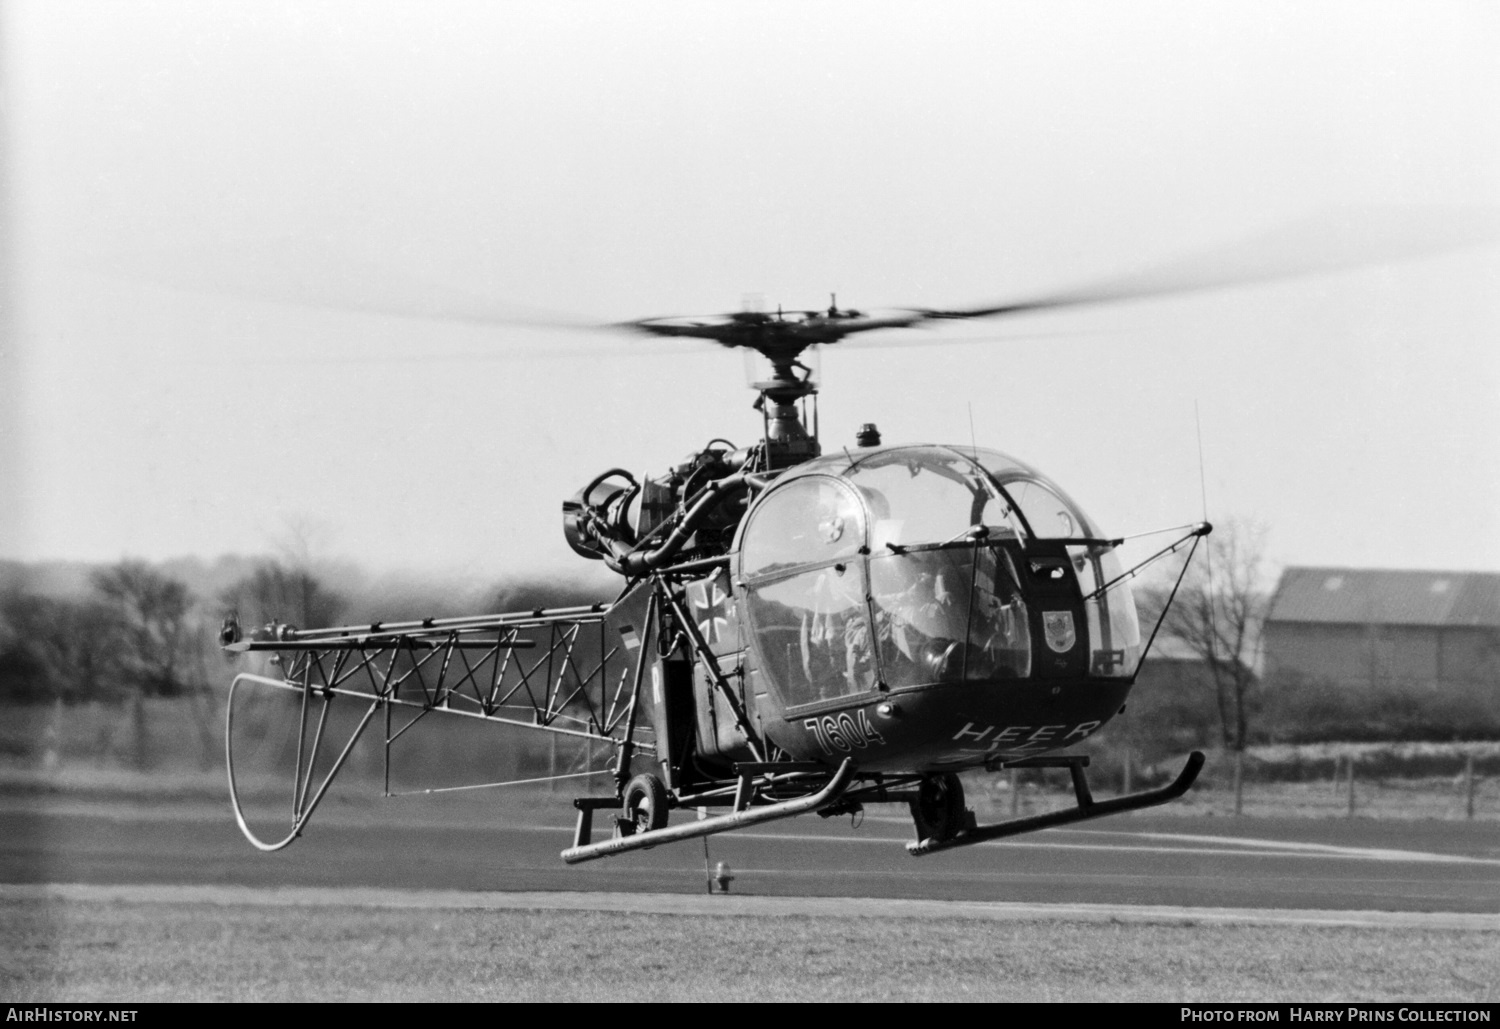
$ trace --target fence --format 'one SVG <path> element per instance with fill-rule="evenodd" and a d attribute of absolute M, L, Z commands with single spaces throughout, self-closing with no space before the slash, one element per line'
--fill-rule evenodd
<path fill-rule="evenodd" d="M 1198 783 L 1184 798 L 1152 811 L 1164 814 L 1500 820 L 1500 741 L 1448 743 L 1335 743 L 1249 748 L 1237 766 L 1233 753 L 1212 752 Z M 223 773 L 222 707 L 184 698 L 119 704 L 13 706 L 0 709 L 0 767 L 13 776 L 44 776 L 60 770 L 84 771 L 104 780 L 125 771 L 149 777 L 196 776 L 217 786 Z M 433 733 L 398 759 L 400 768 L 411 773 L 411 785 L 451 785 L 480 773 L 523 777 L 580 771 L 605 758 L 574 747 L 550 748 L 548 739 L 532 740 L 523 729 L 502 737 L 489 726 L 469 727 L 460 719 L 432 726 Z M 1038 813 L 1068 803 L 1072 793 L 1065 771 L 1027 770 L 1022 772 L 964 773 L 968 801 L 988 817 Z M 1166 783 L 1181 768 L 1185 754 L 1147 763 L 1126 747 L 1103 743 L 1091 749 L 1090 779 L 1099 798 Z M 350 769 L 354 778 L 374 779 L 379 772 L 378 745 L 361 743 L 369 752 Z M 505 769 L 485 767 L 503 759 Z"/>
<path fill-rule="evenodd" d="M 1184 798 L 1151 811 L 1171 815 L 1346 817 L 1470 820 L 1500 820 L 1500 743 L 1485 741 L 1466 743 L 1329 743 L 1299 746 L 1250 748 L 1242 755 L 1213 751 L 1196 785 Z M 1067 804 L 1072 796 L 1066 772 L 1043 770 L 1003 770 L 998 773 L 965 773 L 970 803 L 987 806 L 993 817 L 1033 814 Z M 1180 768 L 1186 755 L 1148 765 L 1140 763 L 1127 748 L 1098 748 L 1091 755 L 1090 777 L 1096 796 L 1102 798 L 1167 782 Z"/>

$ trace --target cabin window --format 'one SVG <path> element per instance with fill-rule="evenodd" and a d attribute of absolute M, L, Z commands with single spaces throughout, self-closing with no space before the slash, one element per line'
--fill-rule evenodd
<path fill-rule="evenodd" d="M 875 636 L 882 680 L 893 688 L 965 680 L 976 681 L 1024 677 L 1030 675 L 1030 644 L 1026 610 L 1006 554 L 991 547 L 962 548 L 876 555 L 870 559 L 870 579 L 875 618 Z"/>
<path fill-rule="evenodd" d="M 1096 677 L 1127 678 L 1135 673 L 1140 660 L 1141 640 L 1138 617 L 1129 581 L 1121 581 L 1122 567 L 1114 550 L 1095 547 L 1068 547 L 1083 596 L 1089 643 L 1091 648 L 1089 674 Z M 1111 583 L 1108 590 L 1097 596 L 1098 591 Z"/>
<path fill-rule="evenodd" d="M 1034 479 L 1013 478 L 1001 483 L 1001 487 L 1020 510 L 1034 537 L 1041 539 L 1065 539 L 1073 537 L 1089 537 L 1093 530 L 1082 513 L 1052 490 Z"/>
<path fill-rule="evenodd" d="M 747 610 L 757 649 L 769 676 L 788 707 L 874 690 L 876 684 L 864 563 L 860 553 L 866 542 L 866 516 L 858 498 L 848 486 L 828 476 L 798 478 L 766 495 L 752 513 L 741 540 L 741 573 L 747 581 Z"/>
<path fill-rule="evenodd" d="M 975 550 L 974 600 L 969 627 L 969 649 L 966 679 L 1027 678 L 1031 672 L 1030 635 L 1027 608 L 1021 597 L 1017 575 L 1009 553 L 996 547 Z"/>
<path fill-rule="evenodd" d="M 874 690 L 876 681 L 863 562 L 852 560 L 798 573 L 748 590 L 748 608 L 757 648 L 767 670 L 789 707 Z"/>
<path fill-rule="evenodd" d="M 741 542 L 741 574 L 747 577 L 769 574 L 803 565 L 825 563 L 857 555 L 865 542 L 865 519 L 859 502 L 848 487 L 829 477 L 812 476 L 794 481 L 767 495 L 752 513 Z"/>
<path fill-rule="evenodd" d="M 883 453 L 860 462 L 846 473 L 870 510 L 871 550 L 876 553 L 889 544 L 941 543 L 957 539 L 977 525 L 990 525 L 1004 533 L 1012 532 L 1008 503 L 998 495 L 981 471 L 965 456 L 937 447 L 912 447 Z"/>

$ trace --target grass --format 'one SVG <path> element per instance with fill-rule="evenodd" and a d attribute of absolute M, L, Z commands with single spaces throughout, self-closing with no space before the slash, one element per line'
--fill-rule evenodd
<path fill-rule="evenodd" d="M 1493 1001 L 1500 996 L 1500 932 L 1120 923 L 658 915 L 560 911 L 434 911 L 7 900 L 0 902 L 0 997 L 8 1002 L 87 1001 L 616 1001 L 897 1000 L 1234 1002 Z M 124 796 L 161 801 L 223 798 L 222 772 L 135 773 L 69 762 L 48 771 L 0 767 L 0 792 Z M 1462 818 L 1462 791 L 1451 777 L 1355 782 L 1358 815 L 1396 818 Z M 1246 791 L 1246 813 L 1340 818 L 1347 812 L 1347 789 L 1327 781 L 1254 783 Z M 1158 811 L 1199 817 L 1232 811 L 1232 796 L 1216 783 Z M 1021 812 L 1064 802 L 1062 776 L 1023 791 Z M 1001 816 L 1009 812 L 1010 794 L 975 782 L 969 799 Z M 1500 782 L 1482 780 L 1477 816 L 1492 822 L 1500 810 Z M 551 811 L 563 795 L 526 791 L 510 802 Z"/>
<path fill-rule="evenodd" d="M 1500 933 L 1346 928 L 845 918 L 655 915 L 558 911 L 441 911 L 271 908 L 10 900 L 0 904 L 0 993 L 8 1002 L 289 1001 L 1261 1001 L 1490 1001 L 1500 994 Z"/>

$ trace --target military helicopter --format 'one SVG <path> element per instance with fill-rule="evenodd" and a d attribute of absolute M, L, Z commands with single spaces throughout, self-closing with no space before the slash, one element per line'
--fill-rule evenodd
<path fill-rule="evenodd" d="M 360 737 L 381 717 L 388 766 L 391 745 L 429 715 L 454 715 L 576 739 L 609 749 L 612 791 L 575 798 L 576 832 L 561 859 L 576 863 L 814 812 L 828 816 L 894 803 L 910 810 L 916 836 L 906 849 L 919 855 L 1169 802 L 1191 788 L 1205 760 L 1195 751 L 1170 785 L 1095 801 L 1086 776 L 1087 756 L 1067 751 L 1103 728 L 1123 707 L 1167 612 L 1143 634 L 1130 584 L 1146 565 L 1186 550 L 1176 585 L 1211 526 L 1205 521 L 1162 530 L 1164 545 L 1130 569 L 1118 557 L 1126 537 L 1106 535 L 1059 485 L 1017 457 L 969 444 L 890 444 L 868 423 L 848 446 L 823 447 L 815 413 L 818 384 L 806 352 L 871 332 L 1194 290 L 1390 259 L 1369 249 L 1314 267 L 1207 264 L 1009 303 L 965 308 L 823 309 L 644 319 L 610 326 L 611 331 L 699 340 L 756 355 L 761 439 L 745 449 L 716 438 L 654 478 L 611 467 L 562 504 L 562 532 L 578 556 L 601 561 L 622 578 L 614 600 L 584 607 L 306 629 L 274 623 L 248 631 L 228 619 L 220 640 L 230 653 L 272 653 L 279 673 L 241 672 L 230 686 L 227 721 L 230 790 L 237 823 L 256 848 L 279 851 L 301 834 Z M 246 822 L 235 775 L 235 694 L 248 689 L 290 692 L 299 705 L 290 826 L 284 836 L 263 841 Z M 981 826 L 965 802 L 959 771 L 1066 767 L 1075 803 L 1060 810 Z M 335 742 L 328 712 L 335 702 L 360 708 L 358 723 Z M 722 813 L 673 823 L 673 812 L 708 808 Z M 594 840 L 594 813 L 608 812 L 607 837 Z"/>
<path fill-rule="evenodd" d="M 1081 755 L 1048 756 L 1093 735 L 1121 709 L 1151 641 L 1142 639 L 1127 571 L 1114 553 L 1124 539 L 1106 537 L 1063 490 L 1025 462 L 976 446 L 884 445 L 874 424 L 863 426 L 853 447 L 824 452 L 816 430 L 816 381 L 802 354 L 854 334 L 953 318 L 994 317 L 1016 307 L 868 313 L 838 307 L 835 299 L 826 310 L 646 319 L 622 327 L 643 334 L 694 338 L 758 354 L 767 367 L 755 388 L 763 437 L 746 449 L 715 439 L 662 476 L 638 478 L 619 467 L 598 474 L 563 505 L 563 531 L 576 554 L 603 562 L 624 580 L 616 600 L 590 607 L 314 629 L 274 624 L 246 633 L 230 619 L 220 640 L 230 652 L 275 652 L 283 675 L 239 674 L 230 687 L 228 738 L 231 793 L 239 826 L 260 849 L 278 850 L 299 836 L 353 747 L 377 714 L 384 714 L 386 747 L 427 714 L 452 713 L 599 741 L 613 747 L 613 794 L 578 798 L 575 841 L 561 856 L 571 863 L 812 812 L 830 816 L 879 802 L 908 805 L 915 822 L 914 855 L 1165 802 L 1189 789 L 1204 761 L 1197 753 L 1170 786 L 1105 801 L 1092 800 Z M 259 840 L 244 817 L 235 781 L 235 692 L 248 688 L 290 690 L 301 700 L 292 825 L 282 840 Z M 965 803 L 958 771 L 1018 767 L 1068 767 L 1078 802 L 1064 811 L 979 827 Z M 325 731 L 335 699 L 359 702 L 365 714 L 340 748 Z M 1146 563 L 1199 540 L 1211 527 L 1190 524 Z M 668 824 L 674 808 L 727 808 L 717 817 Z M 614 811 L 610 839 L 592 840 L 593 813 Z"/>

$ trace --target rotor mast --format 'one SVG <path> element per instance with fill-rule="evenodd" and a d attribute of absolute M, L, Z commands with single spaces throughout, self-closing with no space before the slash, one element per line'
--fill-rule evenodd
<path fill-rule="evenodd" d="M 798 357 L 813 345 L 835 343 L 853 333 L 910 326 L 937 317 L 956 317 L 919 310 L 899 310 L 874 315 L 851 309 L 839 309 L 834 297 L 828 309 L 766 312 L 744 311 L 733 314 L 698 317 L 655 318 L 626 323 L 623 327 L 657 336 L 691 337 L 708 340 L 725 347 L 752 350 L 765 357 L 771 367 L 770 377 L 750 383 L 761 394 L 756 404 L 765 419 L 763 446 L 766 468 L 780 469 L 820 456 L 821 448 L 817 439 L 816 418 L 811 432 L 804 423 L 802 402 L 818 393 L 810 370 Z"/>
<path fill-rule="evenodd" d="M 812 379 L 812 370 L 797 358 L 809 344 L 768 338 L 763 346 L 751 346 L 770 361 L 773 371 L 769 378 L 755 381 L 749 385 L 760 393 L 754 407 L 761 411 L 764 419 L 764 446 L 767 468 L 776 469 L 801 463 L 821 455 L 821 449 L 816 430 L 816 418 L 811 432 L 803 420 L 802 413 L 807 397 L 816 397 L 817 389 Z"/>

